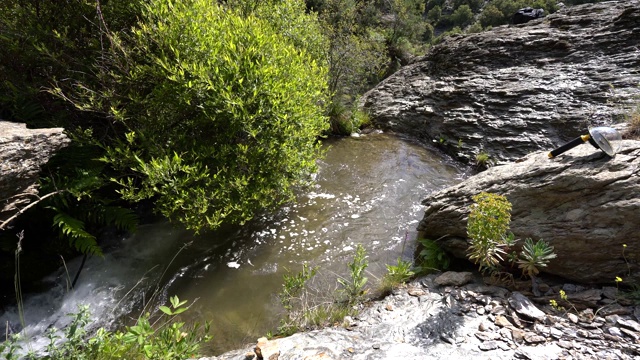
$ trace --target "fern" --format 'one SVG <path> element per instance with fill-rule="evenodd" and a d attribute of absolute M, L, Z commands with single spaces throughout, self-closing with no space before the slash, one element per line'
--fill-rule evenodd
<path fill-rule="evenodd" d="M 58 212 L 53 219 L 54 226 L 58 227 L 60 231 L 61 237 L 65 237 L 69 239 L 70 246 L 85 254 L 96 255 L 102 256 L 102 250 L 98 245 L 95 237 L 86 231 L 84 222 L 66 213 L 58 211 Z"/>

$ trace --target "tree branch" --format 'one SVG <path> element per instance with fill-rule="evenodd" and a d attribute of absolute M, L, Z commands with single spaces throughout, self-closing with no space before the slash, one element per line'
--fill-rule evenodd
<path fill-rule="evenodd" d="M 4 230 L 6 225 L 7 225 L 12 221 L 29 209 L 36 205 L 47 198 L 61 193 L 67 191 L 65 190 L 58 190 L 40 197 L 36 201 L 31 203 L 20 210 L 15 214 L 0 224 L 0 230 Z"/>

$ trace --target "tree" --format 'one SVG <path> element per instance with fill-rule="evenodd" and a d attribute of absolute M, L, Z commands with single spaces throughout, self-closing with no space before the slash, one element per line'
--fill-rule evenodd
<path fill-rule="evenodd" d="M 492 4 L 488 4 L 484 9 L 480 15 L 479 20 L 482 26 L 485 28 L 489 26 L 497 26 L 503 24 L 505 16 L 497 7 Z"/>
<path fill-rule="evenodd" d="M 464 4 L 457 8 L 454 12 L 451 17 L 455 25 L 461 27 L 465 27 L 473 21 L 474 17 L 473 13 L 471 9 L 468 5 Z"/>
<path fill-rule="evenodd" d="M 243 223 L 259 211 L 272 208 L 292 198 L 295 187 L 306 184 L 309 175 L 316 170 L 315 161 L 320 152 L 317 138 L 328 125 L 321 106 L 326 102 L 326 67 L 311 55 L 322 52 L 309 39 L 317 38 L 304 32 L 318 26 L 314 16 L 305 14 L 303 2 L 288 0 L 259 5 L 250 12 L 224 7 L 206 0 L 151 0 L 145 7 L 141 21 L 130 36 L 124 37 L 111 33 L 110 63 L 97 74 L 101 87 L 90 89 L 78 81 L 73 94 L 65 94 L 58 87 L 57 92 L 74 103 L 78 108 L 102 114 L 125 131 L 111 133 L 108 138 L 93 138 L 94 142 L 104 148 L 103 160 L 119 174 L 113 177 L 123 198 L 132 201 L 152 199 L 160 213 L 195 230 L 217 228 L 222 222 Z M 282 26 L 298 24 L 282 35 Z M 283 16 L 282 21 L 274 21 L 275 16 Z"/>
<path fill-rule="evenodd" d="M 454 9 L 458 9 L 461 5 L 468 5 L 474 13 L 476 13 L 481 9 L 484 4 L 484 0 L 454 0 L 453 7 Z"/>
<path fill-rule="evenodd" d="M 441 16 L 442 12 L 441 7 L 437 5 L 427 12 L 427 18 L 432 24 L 436 24 L 439 20 Z"/>

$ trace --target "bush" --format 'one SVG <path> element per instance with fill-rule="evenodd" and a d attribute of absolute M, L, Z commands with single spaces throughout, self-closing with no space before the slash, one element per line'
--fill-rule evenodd
<path fill-rule="evenodd" d="M 416 262 L 416 272 L 420 274 L 426 274 L 434 271 L 445 270 L 449 268 L 450 262 L 449 256 L 446 253 L 435 241 L 422 238 L 418 240 L 421 249 Z"/>
<path fill-rule="evenodd" d="M 503 259 L 503 255 L 506 253 L 504 249 L 513 245 L 515 241 L 512 234 L 508 233 L 511 216 L 511 204 L 504 196 L 485 192 L 483 192 L 473 197 L 474 204 L 472 205 L 467 224 L 467 233 L 471 243 L 468 250 L 468 256 L 470 260 L 479 265 L 481 271 L 495 269 Z"/>
<path fill-rule="evenodd" d="M 146 359 L 179 360 L 197 357 L 201 345 L 212 338 L 208 335 L 210 327 L 207 322 L 202 328 L 198 323 L 188 327 L 182 322 L 177 321 L 176 316 L 187 310 L 186 301 L 181 301 L 175 296 L 170 299 L 170 306 L 159 306 L 164 315 L 154 318 L 151 323 L 151 317 L 148 313 L 141 316 L 134 325 L 115 332 L 110 332 L 103 328 L 99 328 L 93 335 L 89 336 L 89 326 L 90 314 L 87 306 L 80 306 L 77 312 L 68 315 L 72 318 L 70 323 L 61 331 L 53 327 L 46 330 L 49 342 L 46 346 L 46 353 L 41 357 L 30 353 L 25 358 L 32 359 L 57 360 L 75 359 Z M 22 358 L 18 355 L 23 349 L 19 343 L 21 335 L 15 335 L 3 343 L 0 343 L 0 355 L 4 355 L 7 360 Z"/>
<path fill-rule="evenodd" d="M 430 9 L 427 14 L 427 18 L 432 24 L 436 24 L 439 20 L 442 14 L 442 11 L 440 6 L 437 5 Z"/>
<path fill-rule="evenodd" d="M 294 187 L 306 184 L 308 176 L 316 170 L 315 160 L 320 153 L 317 138 L 328 125 L 321 106 L 326 102 L 326 70 L 321 60 L 314 59 L 310 54 L 321 52 L 322 40 L 308 35 L 297 36 L 296 30 L 307 31 L 304 25 L 318 26 L 313 15 L 304 15 L 304 4 L 292 0 L 280 2 L 281 7 L 266 3 L 274 17 L 266 17 L 267 9 L 256 8 L 255 13 L 244 14 L 204 0 L 179 1 L 153 0 L 145 6 L 142 19 L 130 37 L 121 38 L 111 33 L 110 62 L 99 75 L 101 87 L 89 89 L 80 82 L 75 84 L 76 91 L 68 96 L 58 89 L 57 93 L 71 99 L 78 108 L 104 114 L 125 131 L 111 133 L 107 141 L 102 134 L 95 141 L 107 151 L 102 159 L 123 176 L 114 178 L 124 199 L 135 201 L 153 199 L 159 212 L 191 229 L 215 228 L 223 222 L 241 223 L 251 218 L 256 211 L 271 208 L 292 199 Z M 292 24 L 299 25 L 281 35 L 282 28 Z M 276 13 L 283 18 L 275 22 Z"/>
<path fill-rule="evenodd" d="M 452 22 L 453 20 L 454 25 L 461 27 L 465 27 L 473 21 L 474 17 L 473 13 L 471 9 L 468 5 L 464 4 L 457 8 L 451 16 Z"/>
<path fill-rule="evenodd" d="M 505 23 L 505 16 L 494 4 L 488 4 L 483 10 L 479 17 L 479 21 L 484 28 L 486 28 L 490 26 L 494 27 L 495 26 L 501 25 Z"/>
<path fill-rule="evenodd" d="M 456 9 L 463 5 L 467 5 L 474 13 L 476 13 L 481 9 L 484 4 L 484 0 L 454 0 L 453 6 L 455 10 Z"/>

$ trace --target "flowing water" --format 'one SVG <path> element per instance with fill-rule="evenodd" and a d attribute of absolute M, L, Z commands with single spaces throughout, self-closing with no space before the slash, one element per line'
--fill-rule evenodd
<path fill-rule="evenodd" d="M 80 263 L 77 259 L 46 280 L 53 285 L 48 293 L 26 296 L 24 309 L 28 345 L 38 349 L 46 342 L 39 335 L 52 326 L 60 328 L 69 321 L 66 314 L 76 311 L 78 304 L 89 304 L 96 325 L 110 325 L 149 301 L 145 297 L 157 288 L 160 302 L 173 295 L 195 302 L 185 314 L 188 320 L 211 320 L 214 339 L 208 352 L 218 353 L 251 342 L 277 327 L 281 310 L 275 294 L 281 290 L 283 274 L 299 271 L 304 262 L 319 266 L 321 274 L 330 278 L 346 274 L 356 246 L 361 243 L 367 251 L 369 266 L 367 275 L 372 286 L 386 271 L 386 264 L 395 264 L 398 257 L 410 259 L 415 246 L 415 229 L 423 211 L 420 201 L 430 192 L 455 183 L 463 177 L 461 171 L 439 154 L 420 145 L 384 133 L 373 133 L 364 136 L 326 141 L 328 148 L 325 159 L 320 162 L 315 185 L 299 195 L 297 202 L 242 226 L 230 227 L 197 236 L 164 223 L 142 226 L 134 236 L 122 239 L 116 250 L 107 253 L 104 259 L 89 259 L 73 291 L 67 291 L 68 273 L 73 275 Z M 0 316 L 0 331 L 7 324 L 16 330 L 20 322 L 16 309 L 10 309 Z"/>

